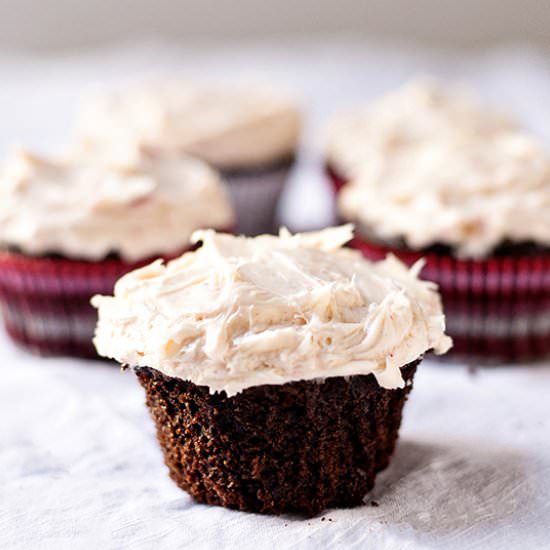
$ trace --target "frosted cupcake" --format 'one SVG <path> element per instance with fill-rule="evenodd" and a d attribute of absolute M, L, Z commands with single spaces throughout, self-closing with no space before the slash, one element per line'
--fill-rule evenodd
<path fill-rule="evenodd" d="M 455 343 L 452 354 L 478 361 L 488 362 L 538 359 L 550 355 L 550 158 L 542 145 L 526 134 L 504 130 L 476 138 L 457 131 L 441 140 L 432 140 L 410 147 L 380 153 L 373 162 L 363 168 L 361 175 L 342 189 L 338 200 L 341 216 L 358 224 L 358 237 L 351 243 L 373 259 L 384 257 L 390 251 L 410 265 L 423 256 L 427 261 L 422 275 L 440 286 L 448 322 L 448 330 Z"/>
<path fill-rule="evenodd" d="M 446 87 L 437 80 L 425 77 L 413 80 L 394 92 L 389 93 L 373 103 L 352 109 L 334 117 L 327 129 L 327 139 L 325 155 L 325 166 L 335 191 L 339 191 L 344 184 L 360 175 L 363 168 L 375 170 L 381 157 L 433 141 L 448 141 L 455 136 L 479 139 L 510 130 L 515 126 L 514 122 L 491 107 L 483 104 L 467 90 L 457 87 Z"/>
<path fill-rule="evenodd" d="M 121 146 L 136 143 L 157 150 L 191 154 L 209 163 L 221 172 L 228 186 L 236 210 L 239 233 L 256 234 L 273 230 L 277 203 L 292 165 L 298 144 L 301 123 L 299 110 L 294 101 L 283 95 L 262 89 L 230 88 L 192 84 L 184 81 L 163 81 L 97 97 L 83 103 L 80 117 L 79 134 L 84 148 L 102 149 L 109 153 Z"/>
<path fill-rule="evenodd" d="M 164 265 L 161 260 L 125 276 L 115 286 L 114 296 L 96 296 L 92 303 L 100 310 L 95 342 L 99 353 L 133 367 L 143 387 L 172 480 L 201 502 L 261 513 L 297 512 L 312 515 L 332 506 L 347 507 L 361 504 L 366 492 L 372 488 L 376 473 L 388 465 L 396 442 L 402 411 L 417 365 L 427 350 L 443 353 L 449 348 L 439 296 L 433 284 L 417 279 L 418 266 L 410 270 L 392 256 L 376 264 L 363 259 L 359 253 L 342 247 L 352 236 L 351 225 L 315 233 L 245 238 L 204 231 L 196 232 L 192 240 L 203 242 L 202 247 Z"/>
<path fill-rule="evenodd" d="M 107 164 L 90 158 L 55 159 L 42 157 L 20 150 L 6 160 L 0 174 L 0 303 L 2 315 L 8 333 L 16 342 L 38 353 L 83 356 L 97 356 L 91 341 L 97 316 L 89 301 L 93 294 L 111 292 L 115 281 L 123 274 L 160 256 L 170 258 L 188 249 L 190 234 L 199 227 L 231 228 L 234 221 L 231 205 L 218 175 L 201 161 L 188 158 L 154 157 L 138 151 L 121 161 Z"/>

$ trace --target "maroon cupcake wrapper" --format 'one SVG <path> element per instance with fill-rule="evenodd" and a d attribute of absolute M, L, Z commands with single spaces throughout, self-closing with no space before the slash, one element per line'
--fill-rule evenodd
<path fill-rule="evenodd" d="M 336 196 L 348 181 L 348 179 L 344 177 L 335 169 L 329 164 L 325 164 L 325 172 L 328 177 L 330 184 Z"/>
<path fill-rule="evenodd" d="M 257 171 L 255 170 L 223 173 L 224 178 L 236 213 L 238 233 L 249 235 L 256 235 L 264 233 L 271 233 L 276 231 L 276 212 L 279 198 L 284 188 L 292 164 L 291 162 L 269 169 Z"/>
<path fill-rule="evenodd" d="M 134 263 L 128 263 L 116 258 L 95 262 L 54 257 L 35 257 L 9 252 L 0 252 L 0 307 L 5 327 L 13 341 L 38 355 L 60 355 L 90 358 L 97 357 L 92 341 L 98 313 L 90 304 L 91 297 L 96 294 L 111 294 L 115 283 L 125 273 L 149 263 L 153 258 Z"/>
<path fill-rule="evenodd" d="M 421 258 L 425 258 L 425 265 L 421 273 L 422 277 L 438 284 L 443 301 L 447 324 L 447 331 L 454 341 L 454 345 L 447 357 L 479 361 L 484 363 L 529 361 L 541 359 L 550 356 L 550 253 L 542 251 L 528 256 L 497 256 L 482 260 L 458 259 L 449 255 L 402 250 L 372 243 L 363 238 L 355 237 L 350 246 L 359 250 L 369 259 L 378 260 L 385 258 L 388 253 L 392 253 L 410 266 Z"/>

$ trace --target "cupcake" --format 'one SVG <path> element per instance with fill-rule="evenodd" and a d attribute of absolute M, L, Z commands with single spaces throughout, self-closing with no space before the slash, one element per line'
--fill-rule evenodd
<path fill-rule="evenodd" d="M 200 227 L 230 228 L 234 222 L 231 205 L 218 175 L 201 161 L 180 157 L 156 157 L 140 152 L 117 163 L 108 164 L 92 159 L 73 158 L 57 159 L 41 157 L 26 151 L 17 151 L 8 158 L 0 172 L 0 308 L 7 331 L 14 341 L 39 354 L 97 357 L 92 341 L 97 316 L 89 301 L 94 294 L 112 292 L 114 282 L 123 274 L 160 256 L 167 258 L 179 255 L 187 249 L 191 233 Z"/>
<path fill-rule="evenodd" d="M 487 136 L 514 128 L 515 123 L 494 109 L 484 105 L 468 91 L 459 87 L 449 88 L 432 78 L 425 77 L 413 80 L 397 90 L 368 105 L 352 109 L 334 117 L 327 129 L 325 159 L 326 170 L 335 192 L 339 191 L 345 183 L 356 178 L 365 166 L 374 169 L 379 159 L 400 149 L 421 146 L 426 142 L 442 140 L 447 141 L 455 135 L 463 136 L 468 135 L 482 139 Z"/>
<path fill-rule="evenodd" d="M 433 283 L 418 280 L 418 267 L 410 269 L 393 257 L 372 264 L 355 251 L 341 247 L 353 236 L 350 225 L 314 233 L 246 238 L 205 231 L 195 232 L 193 242 L 202 241 L 202 247 L 164 265 L 161 260 L 123 276 L 115 285 L 114 296 L 95 296 L 92 302 L 100 312 L 94 341 L 99 353 L 132 367 L 146 394 L 146 401 L 157 428 L 157 435 L 172 479 L 199 502 L 259 513 L 300 513 L 313 516 L 328 507 L 358 506 L 373 485 L 376 473 L 388 465 L 396 442 L 403 406 L 422 355 L 431 348 L 441 354 L 449 348 L 439 296 Z"/>
<path fill-rule="evenodd" d="M 236 89 L 191 84 L 183 81 L 164 81 L 92 98 L 82 104 L 78 133 L 82 148 L 102 149 L 108 153 L 128 143 L 143 145 L 154 150 L 191 154 L 207 162 L 220 171 L 229 188 L 237 216 L 238 231 L 247 235 L 273 231 L 277 204 L 294 159 L 298 144 L 301 123 L 299 110 L 294 101 L 285 96 L 267 90 L 242 88 Z"/>
<path fill-rule="evenodd" d="M 550 158 L 544 147 L 534 139 L 516 130 L 504 129 L 487 134 L 475 135 L 457 128 L 450 134 L 371 154 L 370 161 L 353 181 L 345 185 L 339 196 L 339 210 L 342 218 L 357 223 L 358 234 L 351 244 L 372 259 L 382 258 L 391 252 L 410 265 L 423 256 L 426 262 L 422 275 L 438 284 L 444 303 L 449 333 L 455 342 L 451 357 L 486 363 L 523 361 L 542 358 L 550 354 Z M 398 133 L 392 136 L 400 143 Z"/>

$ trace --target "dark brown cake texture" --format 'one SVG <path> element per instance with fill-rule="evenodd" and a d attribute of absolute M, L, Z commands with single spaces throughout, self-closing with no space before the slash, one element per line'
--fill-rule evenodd
<path fill-rule="evenodd" d="M 373 487 L 376 473 L 388 465 L 396 443 L 403 409 L 419 359 L 401 369 L 406 388 L 391 390 L 380 387 L 373 374 L 330 378 L 323 381 L 297 381 L 284 384 L 251 387 L 230 398 L 224 392 L 210 394 L 208 388 L 146 368 L 136 368 L 135 372 L 146 393 L 146 401 L 156 425 L 158 438 L 172 479 L 199 502 L 245 511 L 270 514 L 293 513 L 313 516 L 330 507 L 352 507 L 362 504 L 364 496 Z"/>

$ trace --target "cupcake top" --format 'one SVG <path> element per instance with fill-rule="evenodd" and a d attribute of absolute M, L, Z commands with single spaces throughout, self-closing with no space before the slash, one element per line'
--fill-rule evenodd
<path fill-rule="evenodd" d="M 157 254 L 176 253 L 188 246 L 191 233 L 200 227 L 229 228 L 233 225 L 233 214 L 231 205 L 218 175 L 202 162 L 191 158 L 150 155 L 142 151 L 111 162 L 88 157 L 59 159 L 46 158 L 21 150 L 9 156 L 0 173 L 0 245 L 33 255 L 59 254 L 72 258 L 99 260 L 113 252 L 129 261 L 145 259 Z"/>
<path fill-rule="evenodd" d="M 339 198 L 340 212 L 345 219 L 356 221 L 382 239 L 402 239 L 409 248 L 422 249 L 435 244 L 449 245 L 459 257 L 479 258 L 489 255 L 499 244 L 534 242 L 546 246 L 550 246 L 550 158 L 542 145 L 532 138 L 517 132 L 503 132 L 497 135 L 467 142 L 450 139 L 432 142 L 378 158 L 363 170 L 358 178 L 344 187 Z"/>
<path fill-rule="evenodd" d="M 117 282 L 113 296 L 95 296 L 91 302 L 100 312 L 94 342 L 99 354 L 133 366 L 146 366 L 209 388 L 211 392 L 225 390 L 229 396 L 251 386 L 286 383 L 292 381 L 373 373 L 382 387 L 389 388 L 404 387 L 400 369 L 430 349 L 443 354 L 450 346 L 450 339 L 444 334 L 444 318 L 435 284 L 417 279 L 420 265 L 409 269 L 392 255 L 380 263 L 370 263 L 358 253 L 341 247 L 352 237 L 352 226 L 348 225 L 319 232 L 291 235 L 282 229 L 279 237 L 265 235 L 254 238 L 239 237 L 208 231 L 195 232 L 193 242 L 202 241 L 202 247 L 164 265 L 158 261 L 126 275 Z"/>
<path fill-rule="evenodd" d="M 350 178 L 357 176 L 364 168 L 377 161 L 380 157 L 427 142 L 454 140 L 482 139 L 487 136 L 511 130 L 515 124 L 503 115 L 483 105 L 465 90 L 458 87 L 446 87 L 435 79 L 420 78 L 410 82 L 398 90 L 388 94 L 372 104 L 352 110 L 336 117 L 328 129 L 326 154 L 328 163 L 341 177 Z"/>
<path fill-rule="evenodd" d="M 126 143 L 135 143 L 153 148 L 187 153 L 198 157 L 221 169 L 241 169 L 261 167 L 286 160 L 293 155 L 298 143 L 301 122 L 298 108 L 294 101 L 285 96 L 266 90 L 245 88 L 239 89 L 194 85 L 184 81 L 163 81 L 135 88 L 91 98 L 83 103 L 80 114 L 79 133 L 84 147 L 103 148 L 110 150 Z"/>

